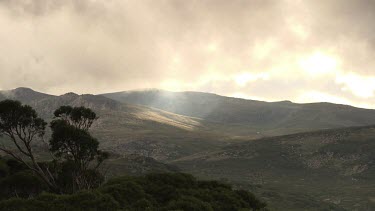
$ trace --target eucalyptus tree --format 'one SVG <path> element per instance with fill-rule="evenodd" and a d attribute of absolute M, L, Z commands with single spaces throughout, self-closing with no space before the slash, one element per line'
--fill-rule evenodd
<path fill-rule="evenodd" d="M 38 176 L 53 190 L 58 190 L 55 179 L 48 166 L 49 165 L 44 165 L 38 162 L 34 153 L 32 145 L 38 140 L 42 143 L 46 128 L 47 123 L 42 118 L 38 117 L 37 113 L 31 106 L 23 105 L 18 101 L 10 100 L 5 100 L 0 102 L 0 135 L 5 136 L 10 140 L 10 144 L 1 143 L 0 150 L 1 151 L 27 166 L 31 170 Z"/>
<path fill-rule="evenodd" d="M 101 175 L 97 170 L 102 163 L 108 157 L 108 153 L 99 150 L 99 143 L 97 139 L 91 136 L 89 129 L 97 118 L 96 114 L 90 108 L 80 107 L 63 106 L 54 111 L 54 119 L 51 123 L 50 126 L 52 130 L 52 135 L 49 143 L 50 145 L 50 151 L 58 158 L 63 160 L 66 164 L 71 166 L 71 174 L 73 182 L 72 187 L 72 191 L 83 189 L 90 189 L 99 185 L 100 181 L 98 181 Z"/>

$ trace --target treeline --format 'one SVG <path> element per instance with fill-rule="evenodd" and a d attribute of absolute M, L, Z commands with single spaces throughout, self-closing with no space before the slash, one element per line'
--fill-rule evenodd
<path fill-rule="evenodd" d="M 98 117 L 92 110 L 84 107 L 78 107 L 62 106 L 54 112 L 54 117 L 50 124 L 52 134 L 47 143 L 44 138 L 47 123 L 39 117 L 34 109 L 17 101 L 6 100 L 0 102 L 0 135 L 6 136 L 9 143 L 1 143 L 0 150 L 9 158 L 5 159 L 0 157 L 0 210 L 20 211 L 81 210 L 162 210 L 210 211 L 265 210 L 266 205 L 249 192 L 242 190 L 233 190 L 231 186 L 214 181 L 198 181 L 193 176 L 181 173 L 167 174 L 151 174 L 140 177 L 132 177 L 126 176 L 112 179 L 104 184 L 104 177 L 99 169 L 100 165 L 108 158 L 109 154 L 100 150 L 98 140 L 91 136 L 89 129 Z M 36 141 L 47 145 L 51 156 L 50 160 L 38 161 L 33 149 Z"/>

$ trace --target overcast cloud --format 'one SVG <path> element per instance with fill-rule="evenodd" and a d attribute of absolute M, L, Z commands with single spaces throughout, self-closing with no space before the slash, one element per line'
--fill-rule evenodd
<path fill-rule="evenodd" d="M 362 107 L 375 108 L 375 1 L 367 0 L 358 1 L 346 0 L 213 0 L 104 0 L 0 0 L 0 89 L 12 89 L 20 86 L 32 88 L 39 91 L 57 94 L 73 91 L 79 93 L 100 93 L 133 89 L 160 88 L 175 91 L 191 90 L 218 93 L 218 94 L 271 101 L 290 100 L 297 102 L 325 101 L 355 105 Z"/>

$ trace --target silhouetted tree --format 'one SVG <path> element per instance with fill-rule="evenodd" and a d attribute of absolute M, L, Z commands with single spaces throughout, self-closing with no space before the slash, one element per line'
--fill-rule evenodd
<path fill-rule="evenodd" d="M 39 118 L 35 110 L 31 107 L 27 105 L 22 105 L 19 101 L 9 100 L 0 101 L 0 135 L 5 135 L 10 139 L 14 148 L 8 147 L 3 143 L 0 147 L 0 150 L 4 152 L 25 165 L 37 175 L 51 188 L 55 190 L 57 189 L 54 179 L 49 169 L 39 164 L 36 159 L 32 149 L 32 142 L 37 139 L 41 140 L 45 133 L 46 122 L 43 119 Z"/>
<path fill-rule="evenodd" d="M 95 113 L 91 109 L 83 107 L 78 107 L 62 106 L 54 112 L 55 117 L 54 118 L 50 125 L 52 130 L 52 136 L 50 140 L 50 151 L 58 158 L 64 160 L 64 167 L 71 170 L 71 172 L 73 183 L 73 193 L 75 190 L 90 189 L 97 186 L 99 182 L 98 178 L 94 175 L 101 176 L 96 170 L 108 156 L 108 153 L 99 150 L 99 143 L 88 131 L 92 124 L 97 118 Z"/>
<path fill-rule="evenodd" d="M 55 119 L 63 120 L 68 124 L 75 127 L 75 128 L 85 130 L 83 131 L 88 131 L 89 129 L 97 118 L 96 113 L 91 110 L 91 109 L 83 107 L 60 106 L 54 113 Z"/>

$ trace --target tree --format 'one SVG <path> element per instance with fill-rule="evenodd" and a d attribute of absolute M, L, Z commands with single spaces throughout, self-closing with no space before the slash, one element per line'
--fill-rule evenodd
<path fill-rule="evenodd" d="M 39 164 L 36 159 L 32 148 L 32 144 L 35 139 L 43 140 L 42 139 L 45 133 L 45 129 L 47 124 L 42 118 L 39 118 L 35 110 L 31 107 L 27 105 L 22 105 L 19 101 L 9 100 L 0 101 L 0 135 L 5 135 L 10 139 L 14 148 L 8 147 L 3 143 L 0 147 L 0 150 L 4 152 L 25 165 L 43 180 L 51 189 L 55 190 L 57 189 L 54 178 L 48 168 Z"/>
<path fill-rule="evenodd" d="M 95 112 L 88 108 L 82 107 L 61 106 L 61 107 L 57 109 L 54 113 L 55 118 L 61 120 L 62 120 L 68 124 L 75 127 L 75 128 L 85 130 L 83 131 L 88 131 L 90 127 L 91 127 L 94 121 L 98 119 Z"/>
<path fill-rule="evenodd" d="M 54 112 L 55 117 L 54 118 L 50 125 L 52 130 L 52 136 L 49 143 L 50 145 L 50 151 L 58 158 L 64 160 L 64 169 L 71 169 L 71 172 L 73 183 L 72 191 L 84 189 L 90 189 L 97 186 L 98 182 L 95 178 L 100 175 L 96 171 L 103 161 L 108 158 L 108 153 L 99 150 L 99 141 L 90 135 L 89 130 L 93 123 L 97 118 L 95 113 L 91 109 L 83 107 L 78 107 L 62 106 Z"/>

